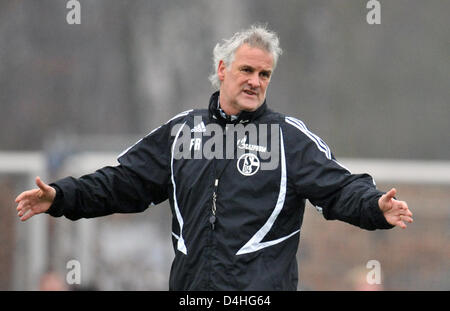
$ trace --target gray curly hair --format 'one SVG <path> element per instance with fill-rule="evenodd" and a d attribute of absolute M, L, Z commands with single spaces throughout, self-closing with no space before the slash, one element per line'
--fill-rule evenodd
<path fill-rule="evenodd" d="M 213 73 L 208 77 L 214 88 L 219 89 L 220 87 L 220 81 L 217 74 L 218 65 L 222 59 L 229 70 L 231 64 L 234 60 L 236 50 L 243 44 L 248 44 L 252 47 L 258 47 L 272 54 L 274 63 L 274 70 L 275 68 L 279 57 L 282 53 L 282 50 L 279 45 L 279 39 L 276 33 L 267 29 L 267 26 L 263 25 L 252 25 L 250 28 L 236 33 L 229 39 L 224 39 L 222 44 L 217 43 L 213 51 Z"/>

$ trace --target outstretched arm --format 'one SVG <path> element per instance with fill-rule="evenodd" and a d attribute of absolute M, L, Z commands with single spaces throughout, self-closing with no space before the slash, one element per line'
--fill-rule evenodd
<path fill-rule="evenodd" d="M 395 188 L 386 193 L 377 189 L 373 178 L 367 174 L 353 174 L 335 159 L 330 149 L 323 141 L 308 130 L 304 124 L 287 117 L 286 122 L 293 127 L 286 127 L 286 132 L 297 139 L 286 140 L 286 148 L 288 156 L 294 157 L 287 162 L 291 168 L 291 178 L 300 196 L 306 198 L 322 212 L 325 219 L 330 220 L 340 220 L 367 230 L 384 229 L 390 229 L 396 226 L 406 229 L 406 223 L 412 223 L 412 215 L 405 202 L 394 199 L 396 192 Z"/>
<path fill-rule="evenodd" d="M 168 184 L 170 177 L 169 159 L 170 155 L 169 150 L 171 135 L 171 125 L 166 124 L 153 131 L 124 152 L 118 158 L 119 166 L 106 166 L 92 173 L 76 178 L 70 176 L 56 181 L 48 185 L 42 182 L 40 178 L 36 178 L 37 189 L 28 190 L 20 194 L 16 199 L 18 214 L 21 220 L 24 221 L 37 214 L 46 213 L 54 217 L 64 216 L 71 220 L 104 216 L 116 213 L 136 213 L 144 211 L 152 203 L 157 204 L 167 199 Z"/>
<path fill-rule="evenodd" d="M 412 213 L 409 209 L 407 203 L 403 201 L 399 201 L 394 198 L 396 194 L 397 190 L 393 188 L 385 194 L 379 198 L 378 203 L 379 207 L 383 214 L 386 219 L 386 221 L 392 225 L 401 227 L 403 229 L 407 228 L 405 222 L 409 223 L 413 223 Z"/>
<path fill-rule="evenodd" d="M 17 210 L 21 221 L 25 221 L 35 215 L 46 212 L 52 204 L 56 194 L 56 192 L 54 188 L 44 183 L 40 178 L 41 177 L 36 177 L 35 181 L 38 188 L 22 192 L 15 200 L 16 203 L 18 203 Z"/>

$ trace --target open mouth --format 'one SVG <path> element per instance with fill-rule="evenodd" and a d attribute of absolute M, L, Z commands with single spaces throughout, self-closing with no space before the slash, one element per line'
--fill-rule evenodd
<path fill-rule="evenodd" d="M 256 96 L 257 94 L 257 93 L 250 90 L 243 90 L 244 93 L 250 96 Z"/>

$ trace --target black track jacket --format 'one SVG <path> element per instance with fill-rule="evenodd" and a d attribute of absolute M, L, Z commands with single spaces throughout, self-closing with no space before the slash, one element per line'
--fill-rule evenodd
<path fill-rule="evenodd" d="M 218 110 L 218 91 L 211 96 L 209 109 L 188 111 L 181 113 L 150 133 L 121 154 L 118 158 L 119 166 L 106 167 L 77 179 L 68 177 L 51 184 L 56 190 L 55 201 L 47 212 L 54 217 L 64 216 L 72 220 L 102 216 L 114 213 L 131 213 L 142 212 L 150 205 L 169 199 L 172 212 L 172 238 L 175 255 L 170 274 L 169 290 L 297 290 L 298 276 L 296 257 L 306 198 L 329 220 L 336 219 L 370 230 L 393 228 L 386 221 L 378 206 L 378 199 L 383 193 L 376 189 L 372 177 L 366 174 L 352 174 L 335 160 L 328 146 L 299 120 L 270 110 L 265 103 L 254 112 L 243 112 L 233 122 Z"/>

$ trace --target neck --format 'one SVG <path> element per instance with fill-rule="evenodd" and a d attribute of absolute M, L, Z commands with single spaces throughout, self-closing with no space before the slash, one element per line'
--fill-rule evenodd
<path fill-rule="evenodd" d="M 234 115 L 228 113 L 223 110 L 223 104 L 222 97 L 219 96 L 219 91 L 217 91 L 212 94 L 210 98 L 210 102 L 208 107 L 211 117 L 221 122 L 226 123 L 233 123 L 237 122 L 244 123 L 249 122 L 258 118 L 265 113 L 267 107 L 265 102 L 261 105 L 256 110 L 251 112 L 247 111 L 239 111 L 238 115 Z"/>
<path fill-rule="evenodd" d="M 222 111 L 226 113 L 227 115 L 232 116 L 238 115 L 242 112 L 238 110 L 233 108 L 232 107 L 227 100 L 223 94 L 223 92 L 220 92 L 218 102 Z"/>

